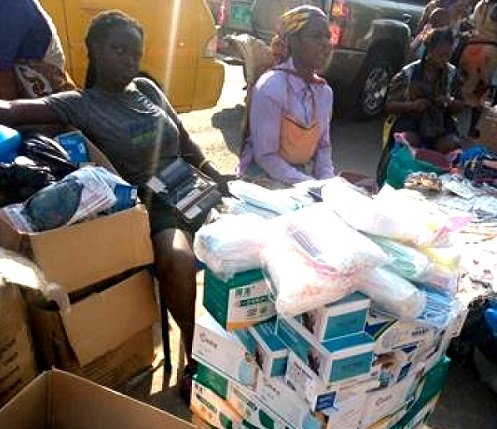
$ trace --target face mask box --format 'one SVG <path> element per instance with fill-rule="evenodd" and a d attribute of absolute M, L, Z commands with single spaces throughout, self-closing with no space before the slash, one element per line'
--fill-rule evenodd
<path fill-rule="evenodd" d="M 339 301 L 313 310 L 302 314 L 298 319 L 305 328 L 311 333 L 321 342 L 340 337 L 357 333 L 363 332 L 370 303 L 370 299 L 357 291 L 356 293 L 351 294 Z"/>
<path fill-rule="evenodd" d="M 379 384 L 377 373 L 370 373 L 365 376 L 349 379 L 341 383 L 333 384 L 325 384 L 295 353 L 290 352 L 288 360 L 287 371 L 285 377 L 286 382 L 301 398 L 306 400 L 313 411 L 319 411 L 329 409 L 349 400 L 364 395 L 368 391 L 377 388 Z"/>
<path fill-rule="evenodd" d="M 211 390 L 223 399 L 225 399 L 233 409 L 239 413 L 245 422 L 258 428 L 273 429 L 285 429 L 285 424 L 280 420 L 257 400 L 254 392 L 233 381 L 228 379 L 221 374 L 199 363 L 195 380 Z"/>
<path fill-rule="evenodd" d="M 225 331 L 211 315 L 207 314 L 196 321 L 194 335 L 192 355 L 194 359 L 224 375 L 224 376 L 250 388 L 256 384 L 258 368 L 254 359 L 246 350 L 244 346 L 240 341 L 233 333 Z"/>
<path fill-rule="evenodd" d="M 276 319 L 274 318 L 268 321 L 257 324 L 247 329 L 234 331 L 235 334 L 245 346 L 247 350 L 253 355 L 258 366 L 266 375 L 274 377 L 284 376 L 286 371 L 288 355 L 288 350 L 285 344 L 276 336 L 275 331 Z"/>
<path fill-rule="evenodd" d="M 367 317 L 365 331 L 372 337 L 375 342 L 374 353 L 379 355 L 391 352 L 402 347 L 424 341 L 428 343 L 433 342 L 436 331 L 436 328 L 430 327 L 419 322 L 403 320 L 398 320 L 387 317 L 370 310 Z"/>
<path fill-rule="evenodd" d="M 287 346 L 291 350 L 320 377 L 325 384 L 340 382 L 352 378 L 369 374 L 372 365 L 374 343 L 369 335 L 364 333 L 349 335 L 321 343 L 305 329 L 293 318 L 284 318 L 278 317 L 276 327 L 276 333 Z"/>
<path fill-rule="evenodd" d="M 204 277 L 204 289 L 203 304 L 208 311 L 218 322 L 223 327 L 228 330 L 242 329 L 246 328 L 275 316 L 276 312 L 274 304 L 270 299 L 271 294 L 269 289 L 260 270 L 254 270 L 238 274 L 228 281 L 225 282 L 216 277 L 210 270 L 206 269 Z"/>
<path fill-rule="evenodd" d="M 295 429 L 325 429 L 326 421 L 325 417 L 319 413 L 315 413 L 311 411 L 308 404 L 303 400 L 301 400 L 291 388 L 287 386 L 282 378 L 268 377 L 260 371 L 257 383 L 256 395 L 257 399 L 269 409 L 290 428 Z"/>
<path fill-rule="evenodd" d="M 366 399 L 366 394 L 361 394 L 339 404 L 328 412 L 328 421 L 326 429 L 357 429 L 360 424 Z"/>
<path fill-rule="evenodd" d="M 192 389 L 190 407 L 193 413 L 209 424 L 218 429 L 241 429 L 243 418 L 229 405 L 227 401 L 222 398 L 210 389 L 199 382 L 194 378 L 192 382 Z"/>
<path fill-rule="evenodd" d="M 374 391 L 367 394 L 363 417 L 361 421 L 361 429 L 368 428 L 386 417 L 390 417 L 390 422 L 393 415 L 399 413 L 403 413 L 407 403 L 414 393 L 419 383 L 420 378 L 423 373 L 422 366 L 418 371 L 413 373 L 400 382 L 390 387 Z"/>

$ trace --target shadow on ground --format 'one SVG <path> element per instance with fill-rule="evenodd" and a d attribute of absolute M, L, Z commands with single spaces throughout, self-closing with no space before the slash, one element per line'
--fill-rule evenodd
<path fill-rule="evenodd" d="M 232 108 L 226 108 L 214 114 L 212 118 L 212 126 L 215 128 L 220 130 L 226 143 L 226 146 L 229 151 L 238 156 L 240 154 L 242 137 L 246 115 L 246 106 L 238 104 Z"/>

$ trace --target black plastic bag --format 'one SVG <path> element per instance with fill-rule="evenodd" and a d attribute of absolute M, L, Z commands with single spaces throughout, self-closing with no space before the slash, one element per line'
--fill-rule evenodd
<path fill-rule="evenodd" d="M 5 164 L 0 162 L 0 207 L 16 203 L 23 202 L 41 189 L 55 182 L 55 178 L 47 167 L 42 167 L 34 165 L 21 165 L 14 163 Z"/>
<path fill-rule="evenodd" d="M 77 169 L 77 166 L 70 162 L 69 154 L 62 147 L 62 146 L 54 140 L 41 134 L 32 134 L 25 136 L 19 150 L 19 154 L 28 158 L 40 166 L 48 167 L 55 178 L 59 180 Z"/>

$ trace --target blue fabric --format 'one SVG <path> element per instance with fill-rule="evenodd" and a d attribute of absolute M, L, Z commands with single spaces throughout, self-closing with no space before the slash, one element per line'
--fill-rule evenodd
<path fill-rule="evenodd" d="M 15 60 L 19 59 L 30 60 L 43 58 L 51 41 L 52 35 L 51 30 L 45 18 L 40 11 L 36 3 L 31 0 L 0 0 L 0 70 L 7 70 L 11 69 Z"/>

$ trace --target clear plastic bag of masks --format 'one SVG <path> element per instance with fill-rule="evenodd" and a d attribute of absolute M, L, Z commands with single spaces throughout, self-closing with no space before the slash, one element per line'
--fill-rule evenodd
<path fill-rule="evenodd" d="M 295 248 L 303 254 L 317 269 L 328 270 L 343 275 L 351 275 L 359 271 L 376 267 L 388 263 L 388 257 L 378 246 L 367 237 L 353 229 L 348 225 L 323 203 L 317 203 L 311 206 L 281 217 L 280 221 L 283 225 L 287 234 Z"/>
<path fill-rule="evenodd" d="M 286 317 L 292 317 L 320 306 L 325 305 L 343 298 L 356 290 L 352 276 L 339 274 L 338 272 L 318 267 L 306 258 L 293 245 L 289 238 L 283 235 L 262 251 L 261 258 L 263 271 L 274 298 L 277 313 Z"/>
<path fill-rule="evenodd" d="M 328 182 L 322 189 L 323 201 L 331 208 L 346 222 L 357 230 L 374 235 L 386 237 L 415 246 L 425 246 L 435 243 L 449 233 L 461 228 L 469 222 L 471 218 L 460 214 L 449 215 L 441 210 L 434 204 L 429 202 L 418 193 L 414 191 L 402 190 L 395 190 L 386 184 L 375 197 L 371 198 L 339 177 Z"/>
<path fill-rule="evenodd" d="M 360 273 L 356 279 L 358 290 L 371 298 L 373 308 L 397 319 L 414 319 L 418 317 L 423 313 L 426 303 L 426 298 L 425 293 L 421 291 L 410 282 L 395 273 L 383 268 L 378 268 Z"/>
<path fill-rule="evenodd" d="M 456 294 L 459 275 L 458 259 L 456 255 L 457 250 L 449 248 L 436 248 L 418 249 L 411 247 L 390 239 L 370 235 L 369 237 L 386 253 L 390 260 L 384 267 L 410 281 L 429 284 L 436 289 L 452 295 Z"/>

